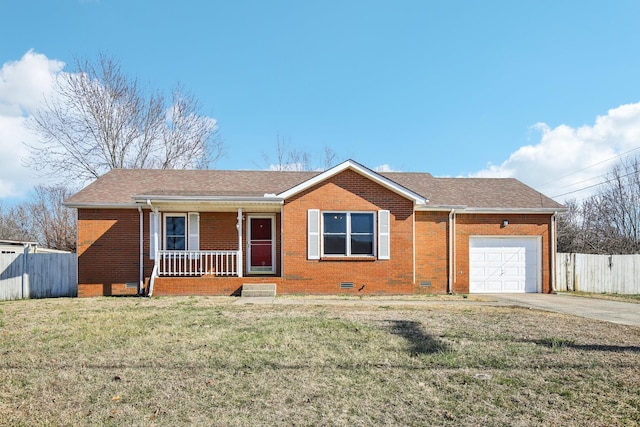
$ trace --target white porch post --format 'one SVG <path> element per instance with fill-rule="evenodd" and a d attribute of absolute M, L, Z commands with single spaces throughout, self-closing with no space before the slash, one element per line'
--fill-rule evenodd
<path fill-rule="evenodd" d="M 237 263 L 237 271 L 238 277 L 243 277 L 243 255 L 242 232 L 243 212 L 242 208 L 238 208 L 237 226 L 238 234 L 238 240 Z"/>

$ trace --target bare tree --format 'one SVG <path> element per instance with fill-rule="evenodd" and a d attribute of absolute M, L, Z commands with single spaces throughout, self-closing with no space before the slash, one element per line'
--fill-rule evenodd
<path fill-rule="evenodd" d="M 564 202 L 567 210 L 558 216 L 557 229 L 557 249 L 559 252 L 572 253 L 581 252 L 581 246 L 580 242 L 581 234 L 581 223 L 579 214 L 579 210 L 581 206 L 575 199 Z"/>
<path fill-rule="evenodd" d="M 328 146 L 324 146 L 324 158 L 323 167 L 325 170 L 329 169 L 334 166 L 335 166 L 337 159 L 337 154 L 333 149 Z"/>
<path fill-rule="evenodd" d="M 33 231 L 32 221 L 27 208 L 25 205 L 19 205 L 9 208 L 0 205 L 0 239 L 6 240 L 25 241 L 36 241 L 36 237 Z"/>
<path fill-rule="evenodd" d="M 640 253 L 640 158 L 636 157 L 621 162 L 614 166 L 607 176 L 600 191 L 595 195 L 580 202 L 570 201 L 566 203 L 568 211 L 560 216 L 558 224 L 558 251 L 563 252 L 572 252 L 602 254 L 621 254 Z"/>
<path fill-rule="evenodd" d="M 309 152 L 292 147 L 290 141 L 285 140 L 278 132 L 276 138 L 275 158 L 274 159 L 266 152 L 262 153 L 263 160 L 269 169 L 279 171 L 308 171 L 319 168 L 312 165 L 312 157 Z M 318 167 L 321 169 L 328 169 L 335 165 L 337 157 L 337 153 L 326 145 L 323 150 L 323 158 L 322 164 Z"/>
<path fill-rule="evenodd" d="M 288 143 L 278 132 L 276 135 L 276 142 L 275 159 L 272 159 L 267 153 L 263 152 L 262 155 L 263 159 L 271 170 L 282 171 L 302 171 L 309 170 L 311 157 L 308 152 L 292 148 L 291 149 L 290 140 Z"/>
<path fill-rule="evenodd" d="M 598 197 L 601 205 L 600 213 L 602 217 L 601 228 L 608 239 L 615 238 L 610 244 L 609 253 L 640 253 L 640 158 L 636 157 L 621 162 L 615 165 L 607 177 L 605 187 Z"/>
<path fill-rule="evenodd" d="M 31 217 L 32 227 L 32 234 L 37 242 L 45 247 L 62 250 L 75 251 L 76 247 L 76 217 L 75 210 L 68 208 L 63 205 L 63 201 L 72 194 L 67 187 L 61 186 L 46 186 L 40 185 L 35 188 L 35 192 L 34 199 L 26 204 Z"/>
<path fill-rule="evenodd" d="M 74 210 L 66 207 L 61 203 L 72 194 L 66 187 L 58 186 L 37 186 L 30 200 L 9 208 L 0 207 L 0 239 L 4 239 L 20 241 L 33 241 L 44 247 L 63 250 L 76 251 L 76 216 Z"/>
<path fill-rule="evenodd" d="M 194 96 L 177 87 L 167 100 L 161 93 L 147 94 L 140 86 L 137 80 L 126 76 L 118 61 L 101 53 L 95 63 L 86 59 L 76 60 L 74 72 L 60 73 L 54 84 L 54 95 L 45 100 L 44 107 L 34 112 L 29 122 L 30 127 L 40 138 L 40 143 L 29 147 L 30 153 L 27 165 L 54 178 L 58 182 L 79 184 L 97 178 L 112 168 L 205 168 L 215 164 L 224 151 L 215 120 L 200 114 L 201 107 Z"/>

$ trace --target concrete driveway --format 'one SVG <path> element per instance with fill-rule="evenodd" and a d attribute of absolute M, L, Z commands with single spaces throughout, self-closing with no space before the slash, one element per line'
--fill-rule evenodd
<path fill-rule="evenodd" d="M 640 327 L 640 304 L 574 296 L 561 294 L 554 295 L 548 294 L 486 294 L 481 296 L 489 300 L 494 300 L 501 305 L 516 305 L 588 318 L 615 323 Z"/>

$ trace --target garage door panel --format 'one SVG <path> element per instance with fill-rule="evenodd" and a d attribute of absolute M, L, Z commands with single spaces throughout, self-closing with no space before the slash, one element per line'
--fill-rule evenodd
<path fill-rule="evenodd" d="M 500 267 L 496 267 L 490 266 L 492 267 L 488 267 L 485 269 L 486 273 L 485 277 L 489 277 L 487 278 L 494 277 L 500 277 L 502 274 L 502 270 Z"/>
<path fill-rule="evenodd" d="M 485 292 L 502 292 L 502 281 L 485 281 Z"/>
<path fill-rule="evenodd" d="M 470 255 L 470 261 L 473 263 L 477 262 L 478 263 L 484 263 L 485 261 L 485 254 L 483 253 L 471 252 Z"/>
<path fill-rule="evenodd" d="M 473 267 L 475 268 L 471 268 L 471 272 L 470 274 L 474 277 L 486 277 L 486 269 L 482 267 Z"/>
<path fill-rule="evenodd" d="M 538 238 L 523 237 L 521 238 L 470 238 L 469 243 L 470 277 L 470 292 L 537 292 L 538 263 Z"/>
<path fill-rule="evenodd" d="M 519 292 L 523 292 L 522 287 L 522 282 L 518 281 L 504 281 L 503 284 L 503 292 L 509 292 L 514 293 Z"/>
<path fill-rule="evenodd" d="M 505 276 L 514 276 L 518 277 L 525 274 L 524 269 L 522 269 L 516 266 L 512 266 L 514 267 L 505 267 L 502 271 L 502 275 Z"/>
<path fill-rule="evenodd" d="M 486 254 L 486 261 L 489 262 L 497 263 L 501 263 L 503 259 L 501 253 L 490 252 Z"/>

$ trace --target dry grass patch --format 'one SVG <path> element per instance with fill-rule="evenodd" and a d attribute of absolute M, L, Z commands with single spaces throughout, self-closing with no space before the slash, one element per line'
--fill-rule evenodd
<path fill-rule="evenodd" d="M 617 301 L 626 302 L 636 303 L 640 304 L 640 295 L 636 294 L 627 294 L 605 293 L 599 293 L 581 292 L 577 291 L 575 292 L 563 292 L 563 294 L 573 296 L 602 299 Z"/>
<path fill-rule="evenodd" d="M 367 305 L 238 305 L 230 298 L 144 298 L 55 299 L 0 303 L 0 424 L 7 425 L 381 425 L 627 425 L 640 423 L 640 329 L 522 308 L 477 306 L 463 302 L 429 306 Z"/>

